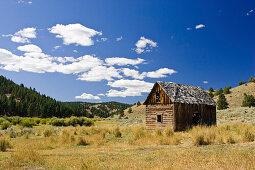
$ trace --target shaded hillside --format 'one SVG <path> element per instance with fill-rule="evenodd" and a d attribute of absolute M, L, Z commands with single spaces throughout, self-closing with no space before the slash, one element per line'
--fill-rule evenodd
<path fill-rule="evenodd" d="M 232 107 L 240 107 L 242 104 L 242 102 L 244 98 L 244 93 L 255 96 L 255 83 L 249 83 L 230 89 L 230 94 L 226 94 L 225 96 L 229 105 L 230 109 Z M 216 96 L 213 98 L 216 102 L 218 100 L 218 96 Z"/>
<path fill-rule="evenodd" d="M 107 117 L 113 114 L 118 114 L 127 108 L 131 106 L 131 105 L 114 102 L 98 103 L 74 102 L 60 102 L 48 96 L 43 95 L 38 92 L 34 89 L 25 87 L 23 84 L 19 85 L 16 84 L 12 81 L 0 75 L 0 116 L 10 116 L 33 117 L 62 117 L 79 116 L 94 117 L 92 116 Z"/>
<path fill-rule="evenodd" d="M 79 102 L 65 102 L 68 104 L 72 106 L 81 106 L 85 108 L 86 112 L 92 115 L 93 116 L 103 117 L 105 118 L 111 116 L 111 115 L 120 114 L 126 109 L 132 106 L 132 105 L 116 102 L 109 102 L 97 103 Z"/>

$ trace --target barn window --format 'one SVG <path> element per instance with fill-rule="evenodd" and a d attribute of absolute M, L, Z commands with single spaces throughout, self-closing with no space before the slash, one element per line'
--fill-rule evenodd
<path fill-rule="evenodd" d="M 162 115 L 157 115 L 157 122 L 162 122 Z"/>
<path fill-rule="evenodd" d="M 160 103 L 160 93 L 158 92 L 156 92 L 156 103 Z"/>

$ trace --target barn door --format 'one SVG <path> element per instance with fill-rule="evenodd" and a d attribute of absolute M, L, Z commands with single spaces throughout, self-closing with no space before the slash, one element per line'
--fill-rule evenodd
<path fill-rule="evenodd" d="M 201 122 L 201 113 L 199 112 L 194 112 L 192 118 L 193 116 L 192 125 L 195 126 L 196 126 L 200 124 Z"/>

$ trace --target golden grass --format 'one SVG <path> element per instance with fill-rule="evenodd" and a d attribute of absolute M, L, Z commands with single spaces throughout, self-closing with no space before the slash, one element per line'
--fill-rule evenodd
<path fill-rule="evenodd" d="M 196 127 L 184 132 L 173 132 L 170 127 L 164 130 L 147 131 L 143 126 L 125 127 L 66 127 L 59 131 L 52 130 L 53 134 L 45 138 L 42 132 L 41 137 L 36 134 L 29 134 L 29 138 L 25 138 L 27 134 L 10 139 L 13 147 L 0 154 L 0 169 L 38 168 L 55 169 L 213 169 L 255 169 L 255 147 L 254 143 L 255 125 L 239 124 L 233 125 L 224 125 L 216 127 Z M 117 132 L 121 133 L 121 137 L 115 134 Z"/>

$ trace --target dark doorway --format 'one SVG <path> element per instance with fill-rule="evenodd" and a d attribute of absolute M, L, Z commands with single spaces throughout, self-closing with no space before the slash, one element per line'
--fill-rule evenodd
<path fill-rule="evenodd" d="M 201 113 L 197 112 L 194 112 L 193 115 L 193 119 L 192 124 L 195 125 L 195 126 L 200 124 L 201 122 Z"/>
<path fill-rule="evenodd" d="M 162 115 L 157 115 L 157 122 L 162 122 Z"/>

